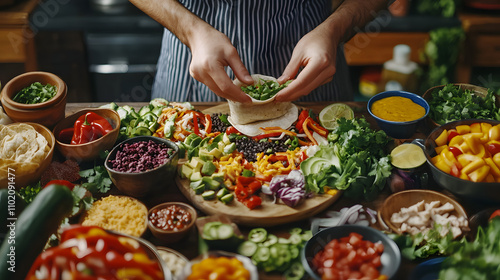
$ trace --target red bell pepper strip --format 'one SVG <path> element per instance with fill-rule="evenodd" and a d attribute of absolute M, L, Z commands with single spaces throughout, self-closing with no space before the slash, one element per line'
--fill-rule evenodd
<path fill-rule="evenodd" d="M 193 116 L 193 130 L 195 134 L 201 137 L 201 134 L 199 130 L 198 117 L 195 113 Z"/>
<path fill-rule="evenodd" d="M 283 133 L 281 132 L 270 132 L 272 133 L 267 133 L 255 136 L 254 138 L 253 136 L 254 140 L 258 141 L 265 138 L 273 137 L 277 137 L 281 135 Z"/>
<path fill-rule="evenodd" d="M 315 131 L 316 132 L 320 135 L 326 138 L 329 132 L 328 130 L 324 128 L 316 122 L 311 118 L 309 117 L 308 123 L 308 127 Z"/>
<path fill-rule="evenodd" d="M 303 123 L 303 130 L 309 139 L 314 145 L 318 145 L 317 141 L 314 138 L 308 128 L 308 122 L 312 120 L 309 116 Z"/>
<path fill-rule="evenodd" d="M 296 128 L 298 129 L 299 133 L 302 133 L 303 131 L 303 124 L 306 118 L 309 117 L 309 113 L 308 110 L 302 110 L 300 114 L 299 115 L 298 120 L 296 124 Z"/>

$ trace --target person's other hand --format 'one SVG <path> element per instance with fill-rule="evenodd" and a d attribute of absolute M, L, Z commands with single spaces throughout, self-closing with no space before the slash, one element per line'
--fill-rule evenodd
<path fill-rule="evenodd" d="M 320 26 L 302 37 L 295 47 L 293 51 L 291 59 L 278 81 L 281 84 L 297 76 L 298 77 L 284 89 L 279 92 L 276 97 L 276 101 L 280 102 L 297 100 L 301 97 L 306 95 L 319 86 L 331 81 L 336 71 L 335 65 L 336 59 L 336 53 L 337 45 L 327 31 Z M 298 75 L 297 74 L 302 67 L 302 69 Z"/>
<path fill-rule="evenodd" d="M 238 79 L 244 83 L 253 84 L 254 81 L 243 64 L 235 48 L 224 34 L 212 28 L 208 28 L 194 34 L 189 44 L 192 54 L 192 58 L 189 69 L 192 77 L 206 85 L 217 95 L 227 99 L 242 102 L 251 102 L 250 97 L 241 90 L 238 86 L 234 85 L 232 81 L 227 74 L 224 67 L 229 66 L 233 71 Z"/>

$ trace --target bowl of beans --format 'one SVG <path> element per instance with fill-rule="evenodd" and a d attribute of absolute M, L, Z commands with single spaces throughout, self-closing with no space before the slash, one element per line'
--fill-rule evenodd
<path fill-rule="evenodd" d="M 152 193 L 164 190 L 171 186 L 175 186 L 174 178 L 177 168 L 179 147 L 173 142 L 162 138 L 148 136 L 137 136 L 123 141 L 113 148 L 106 158 L 104 165 L 113 183 L 120 192 L 133 197 L 144 197 Z"/>
<path fill-rule="evenodd" d="M 197 212 L 193 207 L 185 203 L 179 202 L 166 202 L 155 206 L 149 210 L 148 217 L 148 228 L 156 239 L 163 244 L 168 244 L 176 242 L 186 237 L 192 229 L 197 218 Z"/>

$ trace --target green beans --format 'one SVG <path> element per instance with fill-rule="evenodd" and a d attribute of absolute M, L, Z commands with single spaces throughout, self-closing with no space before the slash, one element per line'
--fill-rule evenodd
<path fill-rule="evenodd" d="M 23 89 L 14 96 L 13 100 L 16 102 L 26 104 L 36 104 L 40 103 L 45 102 L 51 99 L 56 95 L 57 91 L 57 87 L 53 85 L 48 84 L 44 86 L 40 82 L 36 82 Z"/>
<path fill-rule="evenodd" d="M 281 90 L 287 86 L 292 81 L 290 80 L 281 85 L 277 82 L 271 80 L 267 81 L 261 80 L 262 84 L 260 83 L 255 85 L 245 86 L 241 87 L 242 91 L 249 95 L 251 97 L 258 100 L 266 100 L 271 98 L 277 94 Z"/>

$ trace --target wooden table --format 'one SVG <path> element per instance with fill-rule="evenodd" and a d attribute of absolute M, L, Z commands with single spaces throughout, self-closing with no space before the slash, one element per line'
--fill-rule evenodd
<path fill-rule="evenodd" d="M 359 204 L 374 210 L 378 210 L 386 198 L 392 193 L 387 187 L 374 201 L 354 201 L 343 196 L 325 211 L 338 211 L 343 208 Z M 182 194 L 174 183 L 166 192 L 141 199 L 149 208 L 160 203 L 168 201 L 180 201 L 190 203 Z M 187 239 L 181 242 L 165 245 L 180 252 L 190 259 L 195 258 L 198 254 L 198 237 L 196 231 L 193 231 Z M 375 120 L 367 113 L 366 102 L 344 102 L 348 105 L 355 111 L 355 116 L 360 117 L 364 116 L 371 125 L 373 129 L 378 129 Z M 475 205 L 462 200 L 435 185 L 430 185 L 429 187 L 453 197 L 462 204 L 468 213 L 469 217 L 486 206 L 484 205 Z M 307 229 L 310 227 L 309 221 L 305 220 L 283 226 L 267 228 L 269 231 L 278 236 L 286 234 L 289 229 L 297 226 Z M 410 261 L 403 258 L 400 268 L 394 279 L 408 279 L 410 273 L 419 262 L 414 261 Z M 102 106 L 104 103 L 73 103 L 67 104 L 66 113 L 68 115 L 82 109 Z M 311 109 L 318 114 L 328 103 L 307 103 L 295 103 L 299 106 Z M 205 103 L 198 103 L 192 102 L 195 108 L 202 111 L 215 106 L 222 104 L 217 102 Z M 413 138 L 425 138 L 428 129 L 421 126 Z M 283 279 L 278 275 L 269 275 L 261 274 L 260 279 L 263 280 L 268 279 L 273 280 Z M 145 237 L 156 245 L 162 245 L 150 234 Z M 134 103 L 129 105 L 137 109 L 148 103 Z M 413 139 L 399 139 L 395 142 L 400 143 L 411 141 Z M 243 233 L 248 233 L 249 228 L 238 226 Z M 118 193 L 115 187 L 110 193 Z M 377 223 L 374 227 L 381 229 Z M 125 105 L 118 103 L 120 106 Z M 323 216 L 321 214 L 316 216 Z"/>

